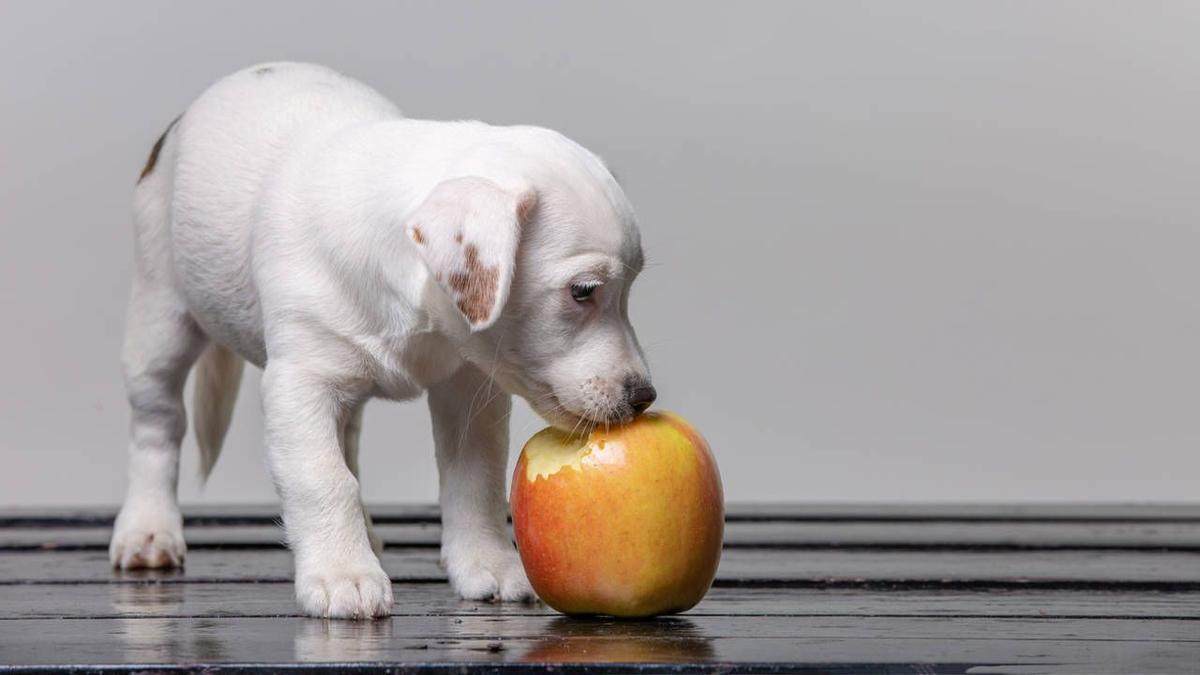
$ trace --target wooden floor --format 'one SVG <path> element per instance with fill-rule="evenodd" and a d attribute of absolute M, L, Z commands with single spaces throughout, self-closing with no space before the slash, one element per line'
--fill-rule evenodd
<path fill-rule="evenodd" d="M 112 512 L 0 512 L 0 670 L 181 670 L 233 672 L 261 669 L 428 671 L 477 671 L 918 673 L 1200 673 L 1200 506 L 923 507 L 919 506 L 794 506 L 731 507 L 724 554 L 716 585 L 699 607 L 682 615 L 648 621 L 564 618 L 541 606 L 463 602 L 454 598 L 437 564 L 438 516 L 432 508 L 396 507 L 373 509 L 387 547 L 383 563 L 396 584 L 392 619 L 361 624 L 298 617 L 292 598 L 291 561 L 273 512 L 252 508 L 195 508 L 185 520 L 189 549 L 186 572 L 115 573 L 105 553 Z"/>

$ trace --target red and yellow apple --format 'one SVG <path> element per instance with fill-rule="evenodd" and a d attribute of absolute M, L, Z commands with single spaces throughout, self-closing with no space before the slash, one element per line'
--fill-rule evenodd
<path fill-rule="evenodd" d="M 520 556 L 534 590 L 549 606 L 568 614 L 604 614 L 625 617 L 641 617 L 687 610 L 700 601 L 712 583 L 721 553 L 724 518 L 723 493 L 718 470 L 707 443 L 693 427 L 676 414 L 650 412 L 625 425 L 573 436 L 549 427 L 530 438 L 517 463 L 512 483 L 511 502 L 515 537 Z"/>

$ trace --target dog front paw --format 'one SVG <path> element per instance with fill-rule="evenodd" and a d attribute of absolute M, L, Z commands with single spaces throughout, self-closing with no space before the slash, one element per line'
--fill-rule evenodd
<path fill-rule="evenodd" d="M 307 573 L 298 573 L 296 581 L 296 598 L 302 610 L 307 616 L 342 619 L 367 619 L 389 616 L 392 610 L 393 600 L 391 580 L 375 560 L 373 565 L 368 563 L 324 566 Z"/>
<path fill-rule="evenodd" d="M 176 507 L 144 508 L 128 504 L 121 511 L 116 520 L 109 550 L 110 561 L 114 567 L 124 570 L 148 568 L 161 568 L 182 567 L 186 552 L 186 547 L 182 531 L 182 517 Z"/>
<path fill-rule="evenodd" d="M 504 546 L 499 543 L 491 546 L 472 547 L 464 550 L 449 550 L 444 553 L 443 562 L 451 584 L 460 597 L 467 600 L 534 601 L 536 597 L 517 553 L 511 546 Z"/>

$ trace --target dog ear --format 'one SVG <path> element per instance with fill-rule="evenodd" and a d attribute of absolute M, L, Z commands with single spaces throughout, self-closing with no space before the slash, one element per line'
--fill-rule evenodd
<path fill-rule="evenodd" d="M 439 285 L 453 300 L 473 331 L 480 331 L 494 324 L 505 304 L 509 293 L 522 226 L 536 205 L 536 192 L 530 188 L 510 190 L 481 177 L 460 177 L 439 183 L 405 224 L 405 230 Z"/>

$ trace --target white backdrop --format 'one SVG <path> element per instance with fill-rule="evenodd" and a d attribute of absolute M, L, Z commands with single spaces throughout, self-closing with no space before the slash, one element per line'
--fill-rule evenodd
<path fill-rule="evenodd" d="M 0 14 L 0 505 L 114 504 L 123 493 L 126 414 L 117 359 L 130 265 L 129 204 L 133 183 L 155 137 L 209 82 L 241 66 L 272 59 L 318 60 L 364 80 L 393 97 L 411 116 L 533 123 L 560 129 L 600 153 L 614 166 L 638 210 L 651 266 L 634 289 L 632 312 L 656 376 L 661 406 L 691 417 L 715 446 L 730 500 L 1186 500 L 1200 498 L 1200 132 L 1200 3 L 853 3 L 671 3 L 57 2 L 4 0 Z M 369 406 L 363 442 L 364 490 L 372 501 L 429 501 L 436 493 L 426 406 L 419 402 Z M 261 449 L 256 373 L 247 377 L 225 454 L 204 494 L 198 490 L 193 442 L 186 446 L 182 492 L 185 501 L 272 501 Z M 514 446 L 541 426 L 523 407 L 514 418 Z"/>

